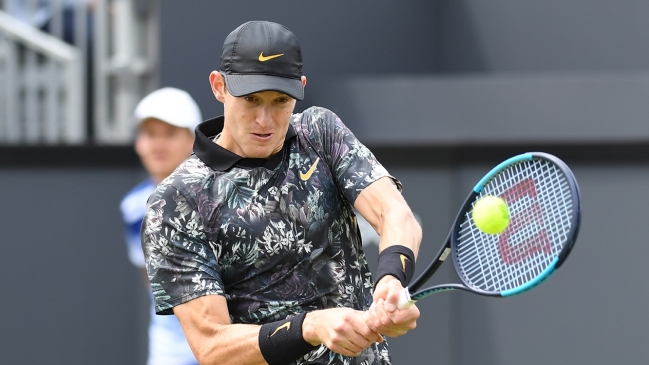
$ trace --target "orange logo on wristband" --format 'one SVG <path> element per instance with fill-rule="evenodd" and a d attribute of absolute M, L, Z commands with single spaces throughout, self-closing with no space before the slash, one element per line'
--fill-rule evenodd
<path fill-rule="evenodd" d="M 406 271 L 406 262 L 408 259 L 405 255 L 401 254 L 400 255 L 402 265 L 402 269 L 405 274 Z"/>
<path fill-rule="evenodd" d="M 287 331 L 290 330 L 290 322 L 286 322 L 286 323 L 278 327 L 269 337 L 271 337 L 277 333 L 280 329 L 285 328 L 286 328 Z"/>

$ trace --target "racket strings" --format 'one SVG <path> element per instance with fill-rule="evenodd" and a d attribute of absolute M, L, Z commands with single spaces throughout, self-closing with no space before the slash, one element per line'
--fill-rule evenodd
<path fill-rule="evenodd" d="M 551 169 L 549 176 L 547 170 L 540 170 L 538 164 L 533 164 L 528 167 L 532 178 L 526 180 L 534 182 L 533 193 L 524 199 L 519 199 L 521 209 L 517 213 L 514 209 L 513 216 L 524 222 L 523 228 L 514 226 L 509 231 L 515 233 L 507 238 L 506 247 L 515 247 L 512 257 L 502 253 L 503 237 L 498 238 L 501 249 L 501 257 L 505 263 L 520 262 L 520 269 L 516 271 L 514 266 L 509 266 L 508 276 L 502 282 L 505 286 L 499 290 L 520 286 L 535 278 L 551 261 L 557 252 L 561 249 L 560 245 L 552 245 L 552 242 L 563 242 L 563 240 L 553 240 L 548 234 L 546 219 L 558 216 L 550 212 L 544 212 L 541 206 L 554 206 L 550 204 L 544 204 L 543 200 L 547 200 L 548 194 L 538 194 L 538 191 L 554 192 L 561 191 L 553 186 L 545 187 L 543 183 L 557 181 L 556 168 Z M 535 186 L 538 181 L 540 186 Z"/>
<path fill-rule="evenodd" d="M 504 232 L 498 235 L 489 235 L 479 231 L 471 219 L 472 206 L 465 214 L 460 227 L 459 238 L 455 248 L 459 274 L 464 278 L 465 283 L 475 288 L 490 292 L 499 292 L 516 288 L 533 280 L 550 265 L 563 248 L 570 235 L 574 201 L 572 196 L 569 182 L 562 170 L 551 162 L 539 159 L 535 159 L 507 167 L 488 182 L 476 200 L 487 195 L 501 196 L 508 203 L 511 219 L 510 224 Z"/>

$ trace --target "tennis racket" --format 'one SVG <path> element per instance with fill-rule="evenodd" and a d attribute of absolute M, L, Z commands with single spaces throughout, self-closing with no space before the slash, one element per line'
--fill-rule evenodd
<path fill-rule="evenodd" d="M 406 308 L 422 298 L 441 291 L 462 290 L 487 296 L 508 297 L 525 292 L 539 285 L 561 266 L 568 256 L 578 235 L 581 214 L 579 188 L 573 174 L 567 165 L 557 157 L 542 152 L 531 152 L 512 157 L 499 164 L 483 177 L 475 186 L 460 209 L 444 245 L 425 271 L 400 293 L 399 308 Z M 483 196 L 500 196 L 507 204 L 510 215 L 510 223 L 501 234 L 487 234 L 480 231 L 472 220 L 473 205 Z M 421 288 L 451 254 L 455 269 L 461 283 L 443 284 Z"/>

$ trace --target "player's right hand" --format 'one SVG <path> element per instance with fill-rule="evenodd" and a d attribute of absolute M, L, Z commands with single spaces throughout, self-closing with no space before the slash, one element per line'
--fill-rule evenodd
<path fill-rule="evenodd" d="M 317 345 L 321 343 L 334 352 L 350 357 L 358 356 L 363 350 L 375 342 L 383 342 L 383 337 L 379 334 L 374 332 L 368 327 L 364 318 L 364 312 L 355 310 L 348 308 L 333 308 L 309 312 L 305 317 L 302 328 L 304 339 L 312 345 Z"/>
<path fill-rule="evenodd" d="M 415 304 L 406 309 L 398 309 L 399 294 L 403 288 L 399 280 L 392 276 L 386 274 L 379 282 L 376 287 L 374 294 L 374 301 L 370 308 L 366 313 L 364 317 L 368 326 L 371 330 L 385 335 L 391 337 L 397 337 L 403 335 L 416 327 L 416 322 L 421 314 Z"/>

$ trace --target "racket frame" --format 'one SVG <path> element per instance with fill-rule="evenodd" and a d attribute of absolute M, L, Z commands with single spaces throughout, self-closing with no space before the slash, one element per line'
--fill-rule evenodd
<path fill-rule="evenodd" d="M 418 300 L 437 292 L 452 290 L 463 290 L 490 297 L 507 297 L 523 293 L 537 286 L 551 276 L 565 261 L 572 249 L 577 238 L 581 222 L 581 204 L 579 187 L 569 167 L 561 160 L 553 155 L 541 152 L 528 152 L 510 158 L 502 162 L 489 171 L 474 187 L 460 208 L 443 246 L 429 265 L 413 282 L 401 291 L 399 301 L 398 308 L 407 308 Z M 461 224 L 465 215 L 477 197 L 492 178 L 505 169 L 512 165 L 527 161 L 531 161 L 536 158 L 547 160 L 557 166 L 566 177 L 573 201 L 574 213 L 572 217 L 569 238 L 559 254 L 546 268 L 533 279 L 521 286 L 500 292 L 492 292 L 473 287 L 459 271 L 459 267 L 456 247 Z M 424 283 L 431 278 L 445 261 L 450 253 L 452 257 L 455 271 L 462 284 L 454 283 L 436 285 L 420 290 Z"/>

